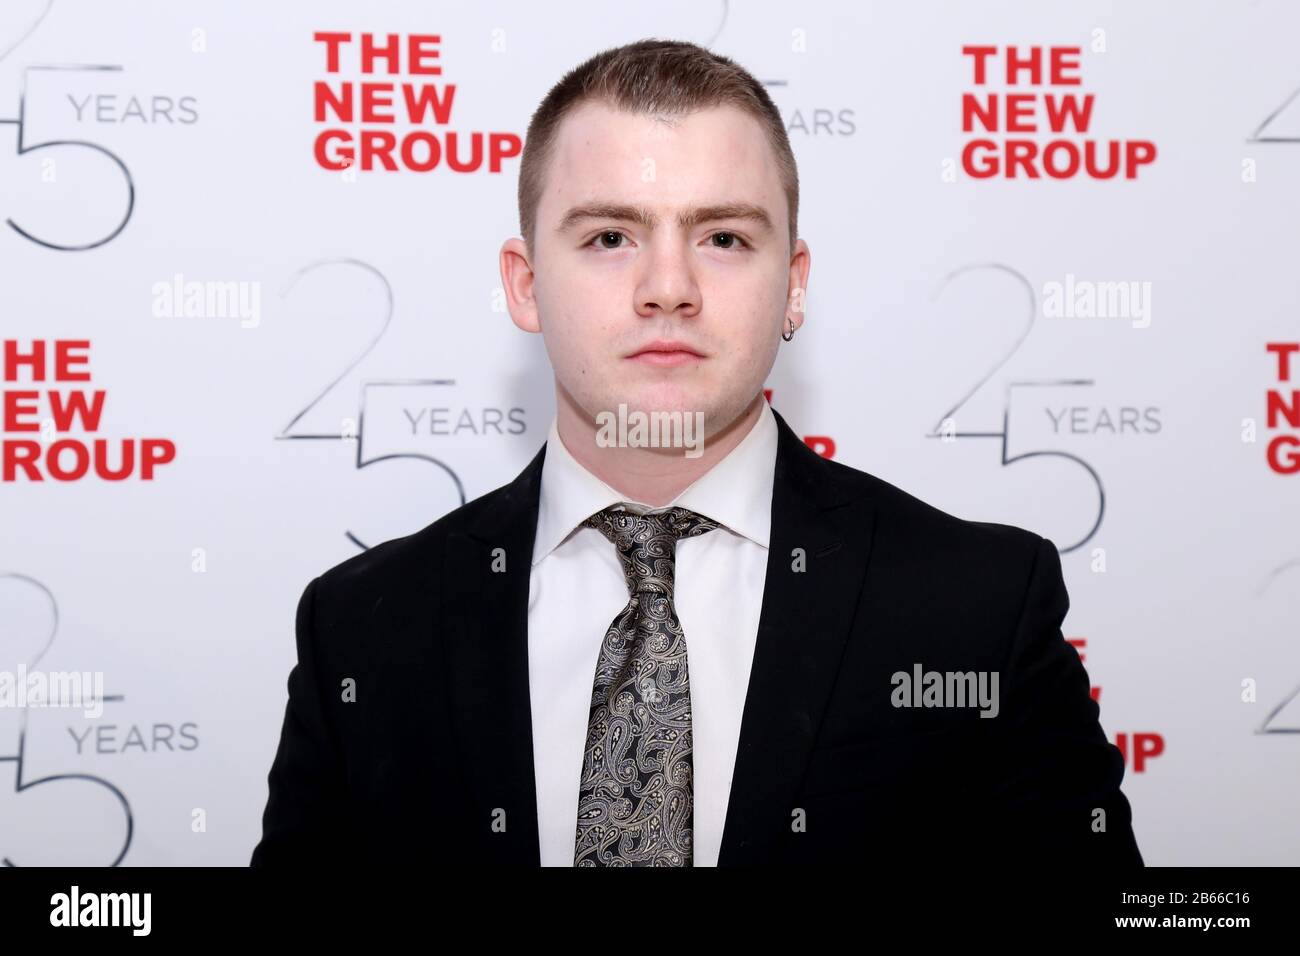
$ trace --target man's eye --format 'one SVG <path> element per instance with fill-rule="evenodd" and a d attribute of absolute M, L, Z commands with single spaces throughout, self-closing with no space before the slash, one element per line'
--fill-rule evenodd
<path fill-rule="evenodd" d="M 720 239 L 726 240 L 721 244 L 716 246 L 719 248 L 729 249 L 738 248 L 746 248 L 748 244 L 736 234 L 724 231 L 712 234 L 711 238 L 715 240 Z"/>
<path fill-rule="evenodd" d="M 598 233 L 588 245 L 599 244 L 600 248 L 611 249 L 615 249 L 619 247 L 619 243 L 621 239 L 625 238 L 623 234 L 615 230 L 609 230 Z M 608 245 L 605 240 L 611 240 Z"/>

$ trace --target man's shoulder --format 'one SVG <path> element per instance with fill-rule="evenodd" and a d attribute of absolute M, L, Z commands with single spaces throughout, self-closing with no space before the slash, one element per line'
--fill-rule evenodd
<path fill-rule="evenodd" d="M 853 490 L 853 497 L 869 503 L 874 519 L 871 524 L 866 581 L 873 606 L 905 625 L 913 635 L 917 629 L 948 635 L 958 626 L 963 647 L 986 646 L 1004 654 L 1006 639 L 1012 638 L 1038 586 L 1064 614 L 1068 601 L 1058 550 L 1048 538 L 1018 525 L 959 517 L 877 476 L 841 465 L 833 469 L 840 485 Z"/>
<path fill-rule="evenodd" d="M 321 589 L 350 601 L 364 600 L 369 595 L 397 596 L 404 594 L 427 594 L 440 565 L 446 542 L 451 536 L 471 531 L 498 509 L 510 487 L 507 483 L 456 508 L 411 534 L 385 541 L 334 565 L 319 575 Z"/>
<path fill-rule="evenodd" d="M 840 462 L 827 460 L 828 471 L 851 500 L 870 502 L 874 515 L 873 542 L 891 555 L 908 561 L 917 569 L 937 573 L 958 573 L 975 565 L 987 572 L 1018 575 L 1023 580 L 1046 542 L 1042 535 L 1017 525 L 966 518 L 955 515 L 882 478 Z"/>

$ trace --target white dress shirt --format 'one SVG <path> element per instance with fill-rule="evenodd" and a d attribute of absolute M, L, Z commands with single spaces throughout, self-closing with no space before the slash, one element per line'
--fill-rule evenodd
<path fill-rule="evenodd" d="M 528 607 L 528 655 L 541 865 L 573 866 L 580 781 L 596 666 L 603 639 L 613 619 L 629 604 L 629 590 L 615 547 L 599 530 L 579 526 L 588 516 L 619 502 L 636 514 L 682 506 L 725 526 L 676 543 L 674 603 L 686 640 L 692 715 L 694 803 L 694 866 L 717 866 L 765 584 L 778 430 L 770 407 L 765 401 L 762 415 L 735 448 L 667 505 L 658 508 L 626 499 L 576 461 L 564 445 L 552 420 L 544 457 Z"/>

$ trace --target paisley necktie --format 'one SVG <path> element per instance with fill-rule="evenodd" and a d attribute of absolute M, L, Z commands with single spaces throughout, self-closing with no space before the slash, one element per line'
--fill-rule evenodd
<path fill-rule="evenodd" d="M 582 525 L 600 530 L 616 547 L 630 592 L 629 604 L 613 620 L 603 640 L 594 681 L 580 785 L 574 866 L 692 866 L 693 790 L 692 731 L 686 643 L 673 603 L 676 540 L 722 527 L 709 519 L 681 507 L 640 515 L 611 506 L 589 517 Z"/>

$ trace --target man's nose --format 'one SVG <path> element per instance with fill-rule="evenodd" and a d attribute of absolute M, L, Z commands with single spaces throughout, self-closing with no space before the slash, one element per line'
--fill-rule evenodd
<path fill-rule="evenodd" d="M 639 315 L 648 316 L 658 313 L 692 315 L 699 311 L 701 297 L 690 249 L 683 238 L 674 239 L 650 243 L 648 255 L 643 255 L 639 264 L 642 270 L 636 291 L 636 308 Z"/>

